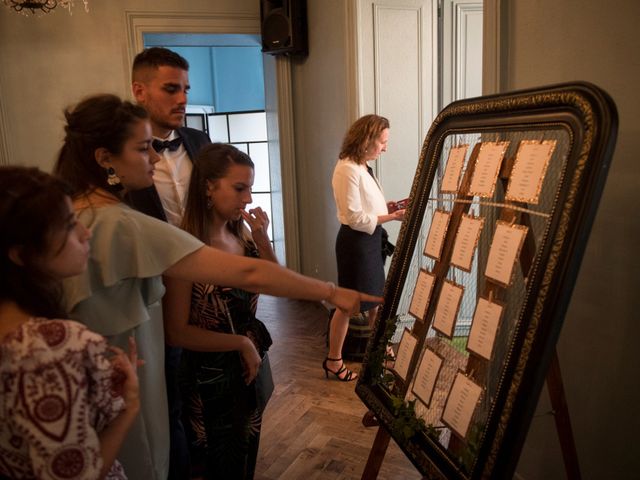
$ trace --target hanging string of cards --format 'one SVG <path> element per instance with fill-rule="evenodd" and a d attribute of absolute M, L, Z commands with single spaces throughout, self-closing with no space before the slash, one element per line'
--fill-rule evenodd
<path fill-rule="evenodd" d="M 504 198 L 511 202 L 522 202 L 534 205 L 538 204 L 548 166 L 557 141 L 524 140 L 519 143 Z M 436 301 L 431 327 L 446 338 L 453 338 L 464 287 L 444 278 L 437 298 L 431 299 L 438 278 L 426 269 L 420 269 L 414 289 L 408 313 L 423 323 L 431 301 Z M 494 226 L 484 274 L 490 281 L 504 288 L 508 288 L 514 276 L 514 270 L 529 227 L 498 220 Z M 474 411 L 484 389 L 459 369 L 448 386 L 449 390 L 442 412 L 442 422 L 461 438 L 466 437 Z M 490 295 L 488 299 L 480 295 L 477 300 L 465 349 L 490 362 L 504 307 Z M 509 142 L 485 142 L 480 145 L 466 195 L 482 198 L 493 198 L 503 161 Z M 453 240 L 449 264 L 466 272 L 471 271 L 481 233 L 486 227 L 484 218 L 462 213 Z M 445 359 L 426 345 L 413 380 L 413 393 L 429 408 Z M 443 250 L 452 221 L 452 212 L 437 208 L 433 213 L 423 254 L 441 263 Z M 440 192 L 458 195 L 469 145 L 451 147 L 441 181 Z M 404 330 L 393 369 L 402 379 L 406 379 L 418 340 L 409 330 Z"/>

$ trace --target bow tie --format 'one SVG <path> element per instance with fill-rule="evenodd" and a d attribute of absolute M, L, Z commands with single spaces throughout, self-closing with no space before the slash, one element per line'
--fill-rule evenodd
<path fill-rule="evenodd" d="M 166 140 L 162 141 L 162 140 L 153 139 L 152 144 L 155 151 L 159 153 L 166 149 L 172 152 L 176 151 L 182 143 L 182 137 L 178 137 L 170 141 Z"/>

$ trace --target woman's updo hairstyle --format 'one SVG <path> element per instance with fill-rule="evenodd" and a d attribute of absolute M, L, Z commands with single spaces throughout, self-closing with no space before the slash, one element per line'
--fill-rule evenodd
<path fill-rule="evenodd" d="M 73 108 L 68 108 L 65 112 L 65 138 L 54 171 L 71 185 L 75 194 L 89 191 L 94 188 L 113 189 L 108 185 L 106 171 L 96 162 L 95 151 L 99 148 L 104 148 L 116 155 L 120 153 L 126 141 L 132 134 L 132 126 L 141 120 L 149 118 L 145 109 L 128 101 L 121 100 L 117 95 L 101 94 L 85 98 Z"/>

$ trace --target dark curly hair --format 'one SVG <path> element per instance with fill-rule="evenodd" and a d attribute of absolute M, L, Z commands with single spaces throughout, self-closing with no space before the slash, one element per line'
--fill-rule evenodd
<path fill-rule="evenodd" d="M 65 129 L 66 135 L 54 169 L 55 173 L 67 181 L 73 187 L 74 197 L 100 187 L 108 191 L 113 189 L 107 182 L 107 173 L 95 160 L 95 150 L 102 147 L 114 154 L 120 154 L 126 141 L 131 135 L 133 126 L 139 121 L 148 118 L 148 114 L 144 108 L 127 101 L 121 100 L 117 95 L 101 94 L 85 98 L 73 108 L 65 111 L 66 124 Z"/>
<path fill-rule="evenodd" d="M 18 306 L 32 315 L 50 318 L 65 318 L 66 314 L 61 305 L 62 295 L 60 281 L 40 269 L 38 259 L 50 252 L 53 234 L 65 227 L 69 216 L 69 209 L 65 199 L 71 192 L 70 186 L 60 179 L 34 168 L 14 166 L 2 166 L 0 170 L 0 232 L 0 301 L 14 301 Z M 10 249 L 19 247 L 21 264 L 14 263 L 9 256 Z"/>

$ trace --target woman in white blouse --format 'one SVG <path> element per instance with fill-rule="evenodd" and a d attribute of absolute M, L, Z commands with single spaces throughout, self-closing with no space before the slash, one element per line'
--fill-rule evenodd
<path fill-rule="evenodd" d="M 384 286 L 384 276 L 382 246 L 382 224 L 391 221 L 404 219 L 404 208 L 390 213 L 379 183 L 367 163 L 374 160 L 386 150 L 389 134 L 389 121 L 384 117 L 371 114 L 362 117 L 353 123 L 345 136 L 333 175 L 332 183 L 338 218 L 341 224 L 336 241 L 336 253 L 339 285 L 375 295 L 382 295 Z M 343 382 L 357 379 L 357 374 L 345 367 L 342 358 L 342 349 L 349 325 L 349 316 L 337 309 L 331 320 L 329 338 L 329 352 L 323 363 L 326 377 L 331 373 Z M 374 303 L 361 302 L 361 311 L 368 311 L 369 325 L 373 325 L 377 312 L 377 307 Z"/>

